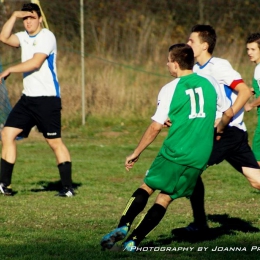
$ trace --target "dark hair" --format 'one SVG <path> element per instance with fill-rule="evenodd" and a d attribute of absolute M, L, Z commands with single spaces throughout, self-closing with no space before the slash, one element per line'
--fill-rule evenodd
<path fill-rule="evenodd" d="M 260 48 L 260 33 L 252 33 L 252 34 L 248 36 L 246 43 L 250 43 L 255 42 L 257 43 L 259 48 Z"/>
<path fill-rule="evenodd" d="M 197 32 L 201 41 L 204 42 L 208 43 L 208 51 L 211 55 L 213 53 L 216 43 L 217 37 L 216 33 L 213 27 L 209 25 L 204 25 L 198 24 L 194 26 L 193 26 L 191 30 L 191 32 Z"/>
<path fill-rule="evenodd" d="M 172 62 L 176 61 L 179 65 L 180 69 L 185 70 L 192 70 L 194 63 L 194 54 L 192 49 L 188 44 L 182 43 L 178 43 L 180 44 L 175 44 L 169 47 L 169 50 L 171 61 Z"/>
<path fill-rule="evenodd" d="M 39 17 L 43 16 L 41 15 L 41 11 L 38 5 L 34 3 L 26 3 L 28 4 L 24 4 L 21 10 L 23 11 L 27 11 L 31 12 L 35 11 L 38 15 L 38 17 Z"/>

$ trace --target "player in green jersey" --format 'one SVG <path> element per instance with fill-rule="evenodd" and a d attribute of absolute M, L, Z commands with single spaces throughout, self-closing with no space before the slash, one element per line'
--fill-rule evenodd
<path fill-rule="evenodd" d="M 134 192 L 127 204 L 117 228 L 103 237 L 100 244 L 104 248 L 111 249 L 116 242 L 125 238 L 135 217 L 145 208 L 149 197 L 156 189 L 161 191 L 158 195 L 154 204 L 148 211 L 144 218 L 127 238 L 123 245 L 123 251 L 136 251 L 139 244 L 145 237 L 150 232 L 157 226 L 163 217 L 170 203 L 175 199 L 182 197 L 189 197 L 192 193 L 198 177 L 205 168 L 212 150 L 214 131 L 214 124 L 217 107 L 223 112 L 223 117 L 217 131 L 222 131 L 224 126 L 227 125 L 234 113 L 229 109 L 230 103 L 228 99 L 226 104 L 219 105 L 218 88 L 218 84 L 213 78 L 203 77 L 193 73 L 192 70 L 194 63 L 194 54 L 192 48 L 186 44 L 175 44 L 170 47 L 167 64 L 170 74 L 177 78 L 164 86 L 159 93 L 157 110 L 152 118 L 152 122 L 145 132 L 134 152 L 126 158 L 125 165 L 126 170 L 129 171 L 138 160 L 140 155 L 148 145 L 152 143 L 163 127 L 168 116 L 172 123 L 167 136 L 158 154 L 153 162 L 144 179 L 144 183 Z"/>
<path fill-rule="evenodd" d="M 256 64 L 252 84 L 253 89 L 256 97 L 252 102 L 245 105 L 245 110 L 249 112 L 252 108 L 257 107 L 257 111 L 258 121 L 257 126 L 255 130 L 253 139 L 252 148 L 253 151 L 257 161 L 260 166 L 260 33 L 252 33 L 247 39 L 247 53 L 249 57 L 250 60 Z"/>

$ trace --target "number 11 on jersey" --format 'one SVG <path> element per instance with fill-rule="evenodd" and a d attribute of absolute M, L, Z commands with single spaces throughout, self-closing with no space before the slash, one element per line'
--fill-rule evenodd
<path fill-rule="evenodd" d="M 191 112 L 189 116 L 189 119 L 199 118 L 203 118 L 206 116 L 204 112 L 204 99 L 203 92 L 201 87 L 200 87 L 193 89 L 189 89 L 185 91 L 187 96 L 188 94 L 190 97 L 191 108 Z M 196 100 L 195 95 L 198 95 L 198 102 L 199 104 L 196 103 Z M 197 106 L 199 106 L 199 111 L 197 114 Z"/>

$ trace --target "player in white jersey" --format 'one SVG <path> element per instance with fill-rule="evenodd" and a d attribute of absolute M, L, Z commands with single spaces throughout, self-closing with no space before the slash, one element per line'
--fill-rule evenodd
<path fill-rule="evenodd" d="M 202 75 L 211 75 L 215 78 L 225 91 L 227 97 L 229 97 L 232 103 L 231 107 L 233 111 L 234 115 L 233 119 L 225 130 L 220 139 L 215 140 L 212 153 L 209 160 L 208 165 L 218 164 L 224 160 L 228 161 L 235 169 L 243 174 L 254 188 L 260 189 L 260 171 L 259 166 L 248 143 L 248 136 L 245 125 L 243 121 L 243 108 L 245 104 L 251 96 L 251 91 L 244 82 L 239 73 L 235 71 L 227 60 L 213 57 L 212 56 L 216 41 L 216 34 L 214 29 L 209 25 L 197 25 L 192 28 L 188 43 L 192 47 L 197 63 L 194 67 L 194 71 Z M 193 212 L 194 221 L 186 227 L 172 230 L 172 234 L 178 236 L 183 236 L 190 235 L 195 232 L 197 234 L 208 230 L 206 215 L 204 207 L 204 186 L 201 177 L 199 177 L 193 193 L 190 199 Z M 216 118 L 216 125 L 218 120 Z"/>
<path fill-rule="evenodd" d="M 21 47 L 21 63 L 10 67 L 3 71 L 0 75 L 0 81 L 4 80 L 12 73 L 23 73 L 23 95 L 12 110 L 1 133 L 2 145 L 1 170 L 0 183 L 0 192 L 6 195 L 12 195 L 11 180 L 13 169 L 16 159 L 16 144 L 15 140 L 17 136 L 22 137 L 28 137 L 32 127 L 37 126 L 38 130 L 42 133 L 55 155 L 63 187 L 63 189 L 56 195 L 64 197 L 69 197 L 75 195 L 72 185 L 72 179 L 71 158 L 68 150 L 61 138 L 61 107 L 60 88 L 57 76 L 56 65 L 56 56 L 57 52 L 56 39 L 53 33 L 47 29 L 41 27 L 42 18 L 40 9 L 38 5 L 33 3 L 24 4 L 21 11 L 15 11 L 3 26 L 0 38 L 2 42 L 13 47 Z M 24 31 L 14 34 L 11 32 L 18 18 L 23 19 Z"/>

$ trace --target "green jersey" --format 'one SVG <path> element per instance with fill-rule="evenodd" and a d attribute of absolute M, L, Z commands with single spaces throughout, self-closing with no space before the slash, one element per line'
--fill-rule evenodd
<path fill-rule="evenodd" d="M 256 98 L 258 98 L 260 95 L 260 63 L 258 64 L 257 65 L 255 69 L 254 74 L 254 75 L 252 83 L 253 89 L 254 89 Z M 257 114 L 260 115 L 260 108 L 258 105 L 257 110 Z"/>
<path fill-rule="evenodd" d="M 153 120 L 158 121 L 159 116 L 163 108 L 159 108 L 161 104 L 166 104 L 165 100 L 171 98 L 170 105 L 168 109 L 168 116 L 171 120 L 172 124 L 169 130 L 168 135 L 164 142 L 160 151 L 163 157 L 175 163 L 199 169 L 205 169 L 213 147 L 214 129 L 214 124 L 217 107 L 217 93 L 215 88 L 218 88 L 218 85 L 214 79 L 209 77 L 203 77 L 194 73 L 189 75 L 178 78 L 166 85 L 161 91 L 158 98 L 159 105 L 155 114 L 152 118 Z M 230 105 L 228 104 L 225 109 Z"/>

